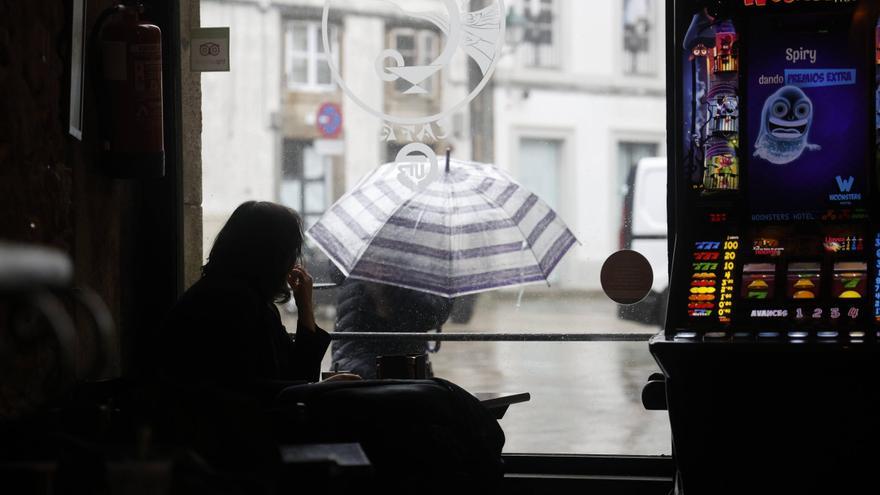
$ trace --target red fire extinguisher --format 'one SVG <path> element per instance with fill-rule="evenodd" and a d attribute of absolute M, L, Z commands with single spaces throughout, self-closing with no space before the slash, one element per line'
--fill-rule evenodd
<path fill-rule="evenodd" d="M 97 47 L 92 52 L 97 60 L 97 98 L 101 123 L 103 168 L 109 175 L 127 178 L 160 177 L 164 175 L 162 60 L 161 29 L 142 20 L 143 6 L 138 2 L 119 2 L 102 13 L 95 25 Z"/>

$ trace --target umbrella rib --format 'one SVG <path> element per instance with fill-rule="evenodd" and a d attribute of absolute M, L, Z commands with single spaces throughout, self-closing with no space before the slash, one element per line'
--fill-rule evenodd
<path fill-rule="evenodd" d="M 357 266 L 363 258 L 365 253 L 369 248 L 373 242 L 387 225 L 389 220 L 393 217 L 402 209 L 410 203 L 414 199 L 418 192 L 419 191 L 414 191 L 410 197 L 404 200 L 398 205 L 392 209 L 391 213 L 387 217 L 380 227 L 371 234 L 369 240 L 365 243 L 363 248 L 355 255 L 350 272 L 354 273 Z M 372 204 L 375 204 L 375 199 Z"/>
<path fill-rule="evenodd" d="M 325 211 L 325 215 L 331 212 L 334 208 L 338 207 L 346 201 L 351 199 L 355 191 L 362 190 L 367 184 L 374 184 L 382 179 L 381 174 L 383 170 L 394 165 L 393 161 L 381 165 L 375 168 L 362 177 L 352 189 L 336 201 Z M 336 257 L 332 250 L 327 248 L 313 236 L 311 231 L 314 226 L 305 232 L 306 236 L 313 240 L 320 250 L 325 253 L 332 263 L 334 263 L 346 277 L 350 276 L 357 264 L 366 248 L 354 254 L 351 269 L 346 268 L 344 263 Z M 381 226 L 376 233 L 371 236 L 370 243 L 382 228 Z M 370 206 L 374 206 L 377 201 L 372 199 Z M 392 214 L 398 211 L 396 208 Z"/>
<path fill-rule="evenodd" d="M 507 211 L 499 204 L 494 200 L 478 189 L 474 190 L 486 200 L 486 201 L 505 212 L 507 215 Z M 528 245 L 528 249 L 536 263 L 536 265 L 540 270 L 543 275 L 543 269 L 533 249 Z M 513 223 L 521 234 L 524 242 L 527 246 L 527 241 L 528 237 L 519 225 L 518 221 Z M 520 185 L 511 180 L 511 184 L 516 185 L 519 189 L 523 189 Z M 548 275 L 544 275 L 545 279 Z"/>

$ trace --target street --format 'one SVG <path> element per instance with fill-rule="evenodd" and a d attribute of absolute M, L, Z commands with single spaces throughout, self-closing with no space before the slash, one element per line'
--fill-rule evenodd
<path fill-rule="evenodd" d="M 446 342 L 432 358 L 436 375 L 446 378 L 473 392 L 489 391 L 530 392 L 532 401 L 511 406 L 501 422 L 507 438 L 505 452 L 668 455 L 671 446 L 668 419 L 664 412 L 646 411 L 641 404 L 641 388 L 651 373 L 659 371 L 644 342 Z M 615 305 L 602 294 L 578 292 L 555 294 L 548 289 L 527 287 L 517 308 L 518 294 L 489 293 L 481 295 L 472 320 L 466 325 L 445 325 L 444 331 L 492 330 L 509 332 L 588 333 L 624 332 L 655 334 L 658 328 L 617 319 Z"/>
<path fill-rule="evenodd" d="M 531 401 L 510 406 L 501 422 L 506 436 L 505 453 L 562 453 L 646 455 L 669 454 L 672 448 L 666 412 L 644 410 L 640 396 L 642 387 L 651 373 L 659 371 L 644 342 L 444 342 L 439 352 L 430 356 L 435 375 L 449 380 L 472 392 L 530 392 Z M 498 332 L 597 333 L 618 332 L 655 334 L 658 328 L 617 319 L 615 305 L 602 294 L 593 292 L 564 292 L 533 286 L 522 291 L 485 293 L 479 296 L 473 318 L 466 324 L 446 323 L 444 332 Z M 332 328 L 332 320 L 325 319 L 319 323 L 328 330 Z M 330 369 L 328 356 L 322 369 Z M 296 319 L 285 322 L 290 330 Z"/>

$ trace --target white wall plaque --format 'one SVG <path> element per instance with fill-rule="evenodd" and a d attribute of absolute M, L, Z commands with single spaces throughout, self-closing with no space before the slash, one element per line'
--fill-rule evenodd
<path fill-rule="evenodd" d="M 212 27 L 210 28 L 193 28 L 191 32 L 190 63 L 190 70 L 195 72 L 230 71 L 230 32 L 229 27 Z"/>

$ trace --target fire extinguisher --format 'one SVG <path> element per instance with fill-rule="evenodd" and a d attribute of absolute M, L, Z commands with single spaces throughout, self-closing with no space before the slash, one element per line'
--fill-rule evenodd
<path fill-rule="evenodd" d="M 120 1 L 103 12 L 95 23 L 93 39 L 95 43 L 92 51 L 99 95 L 97 95 L 102 143 L 102 167 L 108 175 L 123 178 L 163 177 L 164 171 L 163 101 L 161 29 L 142 20 L 143 6 L 140 2 Z"/>

